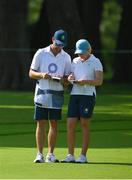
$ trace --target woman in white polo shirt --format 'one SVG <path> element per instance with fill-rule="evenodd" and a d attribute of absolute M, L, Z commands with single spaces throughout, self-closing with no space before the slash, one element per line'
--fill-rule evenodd
<path fill-rule="evenodd" d="M 89 42 L 85 39 L 81 39 L 77 41 L 75 54 L 79 54 L 77 58 L 73 59 L 72 66 L 72 71 L 71 75 L 69 75 L 68 79 L 73 85 L 71 92 L 68 108 L 68 117 L 67 126 L 68 136 L 67 134 L 68 140 L 68 154 L 64 160 L 61 162 L 70 162 L 85 163 L 88 161 L 86 157 L 87 149 L 88 151 L 89 139 L 89 130 L 90 122 L 94 108 L 95 104 L 96 92 L 95 86 L 99 86 L 102 85 L 103 79 L 103 68 L 101 63 L 99 59 L 94 56 L 91 52 L 91 46 Z M 76 161 L 74 156 L 75 136 L 75 130 L 78 119 L 80 119 L 81 126 L 82 132 L 82 148 L 81 153 L 78 159 Z"/>

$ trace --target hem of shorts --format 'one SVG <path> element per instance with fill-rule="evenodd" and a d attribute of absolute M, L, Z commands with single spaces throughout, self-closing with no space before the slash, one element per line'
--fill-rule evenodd
<path fill-rule="evenodd" d="M 50 119 L 35 119 L 34 117 L 34 121 L 42 121 L 43 120 L 48 121 Z M 62 117 L 57 119 L 55 118 L 53 119 L 57 121 L 62 119 Z"/>
<path fill-rule="evenodd" d="M 89 119 L 87 118 L 92 118 L 93 115 L 92 115 L 88 117 L 78 116 L 80 117 L 76 116 L 67 116 L 67 118 L 80 118 L 78 119 L 83 118 Z"/>
<path fill-rule="evenodd" d="M 61 108 L 54 107 L 50 107 L 40 106 L 36 104 L 34 105 L 41 108 L 54 109 L 63 109 L 60 107 Z"/>
<path fill-rule="evenodd" d="M 79 93 L 81 94 L 78 93 L 76 94 L 69 94 L 72 96 L 76 95 L 80 96 L 78 95 L 85 96 L 93 96 L 93 94 L 83 94 Z M 95 96 L 96 98 L 96 95 Z"/>

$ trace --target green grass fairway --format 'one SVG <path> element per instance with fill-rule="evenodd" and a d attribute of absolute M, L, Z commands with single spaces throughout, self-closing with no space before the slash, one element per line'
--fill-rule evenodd
<path fill-rule="evenodd" d="M 33 119 L 34 108 L 33 101 L 33 93 L 29 92 L 0 92 L 0 179 L 132 179 L 132 90 L 128 85 L 126 89 L 124 86 L 111 86 L 105 87 L 98 90 L 98 94 L 97 101 L 91 125 L 91 140 L 88 155 L 89 163 L 85 164 L 75 164 L 51 163 L 35 164 L 33 161 L 36 155 L 35 138 L 35 123 Z M 66 122 L 67 102 L 69 97 L 68 92 L 65 97 L 65 104 L 63 110 L 63 119 L 59 122 L 58 133 L 58 137 L 55 152 L 56 156 L 61 160 L 65 157 L 67 153 L 66 132 Z M 76 158 L 80 154 L 81 142 L 81 132 L 80 127 L 78 124 L 76 136 L 76 147 L 75 154 Z M 47 144 L 44 150 L 45 155 L 47 152 Z"/>

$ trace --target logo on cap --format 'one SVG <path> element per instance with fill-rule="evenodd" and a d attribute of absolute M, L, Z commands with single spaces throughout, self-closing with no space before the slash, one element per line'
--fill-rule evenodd
<path fill-rule="evenodd" d="M 61 40 L 64 40 L 65 38 L 64 34 L 63 36 L 62 34 Z"/>

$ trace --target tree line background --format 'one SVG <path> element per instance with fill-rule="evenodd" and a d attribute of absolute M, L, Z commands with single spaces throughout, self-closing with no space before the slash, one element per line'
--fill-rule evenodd
<path fill-rule="evenodd" d="M 124 83 L 132 83 L 132 34 L 131 36 L 132 30 L 131 18 L 132 12 L 131 8 L 132 6 L 132 0 L 68 0 L 64 1 L 60 0 L 0 0 L 0 90 L 31 90 L 34 84 L 34 81 L 29 80 L 28 73 L 33 56 L 37 49 L 49 45 L 54 32 L 55 31 L 61 28 L 68 32 L 68 45 L 65 50 L 70 54 L 73 59 L 74 56 L 75 44 L 78 39 L 83 38 L 88 39 L 92 46 L 94 54 L 101 59 L 104 67 L 104 79 L 109 82 Z"/>

